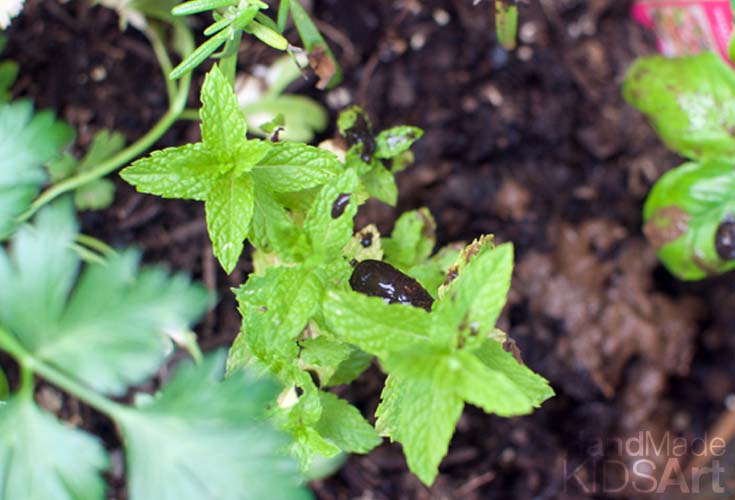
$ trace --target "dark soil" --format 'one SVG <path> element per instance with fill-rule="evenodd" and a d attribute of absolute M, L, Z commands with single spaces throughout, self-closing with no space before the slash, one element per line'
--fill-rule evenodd
<path fill-rule="evenodd" d="M 735 397 L 735 281 L 732 274 L 692 284 L 678 282 L 660 267 L 641 233 L 641 204 L 654 179 L 679 161 L 663 147 L 642 117 L 622 101 L 619 88 L 626 68 L 635 57 L 654 51 L 653 38 L 630 20 L 628 0 L 537 0 L 521 8 L 521 47 L 508 54 L 496 44 L 489 1 L 473 6 L 472 0 L 324 1 L 315 2 L 315 12 L 345 66 L 346 83 L 331 94 L 303 88 L 324 103 L 355 102 L 367 108 L 377 129 L 408 122 L 427 131 L 416 149 L 416 164 L 399 176 L 401 194 L 397 210 L 372 202 L 359 215 L 358 226 L 369 221 L 388 231 L 399 212 L 427 205 L 438 220 L 440 243 L 471 239 L 485 232 L 515 244 L 517 265 L 512 295 L 500 324 L 520 345 L 526 364 L 550 380 L 558 395 L 529 417 L 501 419 L 467 407 L 435 485 L 428 489 L 407 471 L 399 445 L 386 444 L 367 456 L 355 456 L 333 477 L 312 484 L 319 498 L 406 499 L 440 498 L 487 499 L 640 498 L 631 488 L 612 494 L 622 469 L 605 470 L 605 461 L 589 452 L 596 443 L 648 433 L 693 438 L 704 435 Z M 95 131 L 105 126 L 123 132 L 131 140 L 145 132 L 165 110 L 165 92 L 153 55 L 144 38 L 132 30 L 120 33 L 113 12 L 75 0 L 68 3 L 30 1 L 23 16 L 11 27 L 8 54 L 22 65 L 16 94 L 32 97 L 40 107 L 52 107 L 80 131 L 76 147 L 83 151 Z M 229 288 L 242 282 L 251 266 L 245 260 L 229 278 L 220 271 L 212 256 L 200 205 L 144 196 L 119 181 L 116 202 L 108 211 L 83 215 L 84 230 L 116 245 L 136 245 L 145 251 L 145 259 L 190 273 L 219 293 L 221 301 L 198 328 L 204 348 L 228 345 L 239 331 L 239 317 Z M 376 368 L 341 393 L 371 415 L 377 405 L 382 377 Z M 178 124 L 159 144 L 170 145 L 198 138 L 196 124 Z M 268 50 L 243 50 L 242 67 L 272 57 Z M 632 458 L 607 447 L 604 456 L 630 467 Z M 91 426 L 110 434 L 112 430 L 87 413 Z M 661 467 L 666 456 L 646 456 Z"/>

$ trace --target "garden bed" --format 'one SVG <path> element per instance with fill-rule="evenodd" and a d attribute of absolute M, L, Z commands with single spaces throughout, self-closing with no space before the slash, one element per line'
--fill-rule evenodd
<path fill-rule="evenodd" d="M 324 103 L 335 117 L 340 105 L 358 103 L 368 111 L 377 129 L 404 123 L 424 128 L 425 135 L 415 148 L 416 163 L 397 177 L 401 195 L 396 209 L 372 201 L 361 209 L 356 227 L 372 221 L 387 233 L 400 212 L 428 205 L 437 220 L 440 244 L 489 233 L 516 246 L 516 268 L 510 299 L 499 325 L 517 342 L 526 364 L 549 380 L 558 394 L 529 417 L 505 419 L 466 409 L 436 482 L 430 490 L 408 472 L 399 445 L 385 444 L 367 456 L 352 456 L 336 475 L 311 485 L 319 498 L 410 499 L 433 498 L 605 498 L 602 475 L 591 475 L 598 465 L 588 452 L 595 443 L 644 431 L 656 435 L 670 432 L 690 440 L 703 435 L 725 410 L 725 400 L 735 392 L 735 283 L 732 273 L 697 283 L 678 282 L 661 267 L 642 235 L 641 206 L 650 186 L 674 160 L 639 113 L 624 103 L 619 90 L 625 70 L 637 56 L 654 52 L 653 38 L 629 18 L 629 1 L 535 1 L 521 9 L 520 47 L 509 54 L 497 45 L 487 4 L 461 0 L 346 1 L 315 1 L 314 14 L 345 67 L 345 83 L 336 90 L 320 92 L 303 83 L 300 89 Z M 147 130 L 166 109 L 166 91 L 153 54 L 144 38 L 131 29 L 119 33 L 114 12 L 76 0 L 67 3 L 31 1 L 9 32 L 7 56 L 20 62 L 18 94 L 32 97 L 39 107 L 53 108 L 78 131 L 77 147 L 85 151 L 94 132 L 104 127 L 120 131 L 131 141 Z M 203 348 L 228 347 L 239 331 L 240 318 L 230 287 L 240 284 L 251 269 L 246 258 L 228 278 L 212 256 L 201 204 L 142 195 L 118 179 L 115 204 L 104 212 L 83 214 L 83 231 L 115 245 L 133 245 L 143 249 L 145 258 L 191 274 L 217 293 L 221 300 L 197 328 Z M 383 376 L 375 366 L 358 381 L 339 393 L 372 416 L 378 402 Z M 198 139 L 198 124 L 181 122 L 161 140 L 160 147 Z M 274 54 L 253 43 L 241 50 L 242 69 L 270 59 Z M 83 419 L 88 427 L 105 429 L 106 421 L 88 412 Z M 587 475 L 569 478 L 580 463 Z M 116 439 L 109 428 L 108 445 L 114 448 Z"/>

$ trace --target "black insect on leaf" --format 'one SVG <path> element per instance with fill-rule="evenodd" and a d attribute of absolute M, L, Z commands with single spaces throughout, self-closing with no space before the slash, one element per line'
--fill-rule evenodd
<path fill-rule="evenodd" d="M 411 305 L 430 311 L 433 303 L 433 298 L 416 280 L 408 276 L 389 264 L 375 260 L 365 260 L 356 265 L 350 278 L 350 284 L 353 290 L 369 296 L 382 297 L 387 303 L 398 303 Z"/>
<path fill-rule="evenodd" d="M 724 260 L 735 260 L 735 217 L 729 216 L 719 225 L 715 235 L 715 246 L 718 256 Z"/>
<path fill-rule="evenodd" d="M 331 211 L 331 215 L 332 219 L 336 219 L 340 217 L 344 212 L 350 200 L 351 195 L 348 193 L 340 193 L 333 203 Z"/>

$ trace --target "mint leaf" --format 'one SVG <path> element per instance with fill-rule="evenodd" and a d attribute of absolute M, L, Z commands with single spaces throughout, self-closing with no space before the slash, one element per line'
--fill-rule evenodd
<path fill-rule="evenodd" d="M 236 293 L 243 317 L 243 329 L 252 352 L 264 363 L 295 359 L 298 349 L 295 341 L 308 322 L 317 310 L 323 291 L 320 283 L 310 271 L 301 265 L 293 267 L 270 267 L 263 277 L 251 275 L 246 284 L 238 289 Z"/>
<path fill-rule="evenodd" d="M 253 245 L 263 252 L 274 253 L 286 261 L 291 262 L 300 260 L 308 249 L 302 232 L 283 206 L 278 203 L 266 189 L 259 188 L 255 190 L 254 213 L 249 238 Z"/>
<path fill-rule="evenodd" d="M 353 259 L 359 262 L 366 259 L 377 260 L 383 260 L 382 238 L 377 228 L 374 224 L 370 224 L 354 234 L 352 238 L 343 249 L 344 255 L 348 261 Z"/>
<path fill-rule="evenodd" d="M 0 103 L 0 178 L 0 240 L 7 238 L 15 228 L 15 218 L 28 208 L 46 179 L 46 175 L 42 166 L 59 155 L 61 149 L 74 139 L 74 131 L 66 124 L 56 120 L 51 112 L 45 111 L 34 114 L 32 102 L 25 100 L 5 104 Z"/>
<path fill-rule="evenodd" d="M 188 279 L 180 275 L 169 278 L 163 270 L 154 268 L 138 272 L 138 256 L 133 252 L 123 252 L 103 265 L 87 265 L 77 281 L 78 257 L 70 247 L 76 235 L 76 226 L 68 203 L 57 203 L 39 213 L 35 226 L 25 226 L 14 235 L 11 254 L 0 248 L 0 303 L 0 325 L 7 329 L 29 353 L 40 360 L 78 378 L 97 391 L 117 395 L 123 394 L 129 386 L 139 383 L 154 373 L 171 348 L 169 335 L 185 329 L 205 311 L 209 301 L 208 295 L 203 289 L 190 285 Z"/>
<path fill-rule="evenodd" d="M 83 432 L 64 425 L 53 417 L 39 409 L 29 397 L 16 396 L 0 408 L 0 467 L 3 472 L 0 476 L 0 488 L 4 498 L 36 500 L 66 500 L 71 498 L 82 500 L 97 500 L 104 497 L 106 486 L 100 474 L 109 467 L 108 459 L 103 448 L 97 439 Z"/>
<path fill-rule="evenodd" d="M 352 194 L 357 183 L 357 178 L 354 172 L 350 170 L 323 186 L 307 215 L 304 224 L 304 230 L 311 243 L 314 254 L 320 255 L 325 262 L 337 258 L 352 236 L 354 224 L 353 219 L 357 211 L 357 203 Z"/>
<path fill-rule="evenodd" d="M 218 160 L 223 161 L 231 160 L 233 154 L 246 142 L 247 124 L 239 106 L 231 85 L 218 67 L 214 66 L 212 71 L 208 72 L 202 87 L 201 96 L 202 106 L 200 110 L 201 129 L 202 141 L 207 148 L 218 153 Z"/>
<path fill-rule="evenodd" d="M 333 442 L 342 450 L 352 453 L 366 453 L 379 445 L 381 441 L 374 429 L 364 418 L 356 408 L 344 400 L 331 393 L 325 392 L 319 392 L 322 409 L 321 416 L 315 427 L 319 434 Z"/>
<path fill-rule="evenodd" d="M 205 201 L 208 228 L 215 255 L 224 269 L 229 273 L 233 270 L 242 251 L 244 239 L 249 235 L 252 220 L 256 216 L 255 235 L 262 242 L 266 239 L 270 247 L 283 249 L 293 232 L 281 210 L 277 224 L 280 230 L 270 232 L 264 228 L 269 223 L 266 214 L 255 216 L 255 192 L 265 191 L 264 196 L 284 189 L 289 192 L 313 188 L 336 174 L 341 165 L 333 154 L 303 145 L 273 144 L 259 140 L 248 140 L 246 134 L 247 128 L 233 91 L 218 67 L 214 66 L 207 76 L 202 89 L 202 143 L 163 150 L 137 161 L 122 171 L 121 176 L 141 191 L 168 197 L 188 198 Z M 274 206 L 261 198 L 257 206 L 265 206 L 271 214 L 275 213 Z M 278 234 L 283 229 L 287 234 Z"/>
<path fill-rule="evenodd" d="M 375 157 L 383 159 L 390 159 L 395 157 L 408 150 L 412 144 L 423 136 L 423 131 L 419 128 L 411 126 L 397 126 L 380 132 L 376 138 L 376 148 Z"/>
<path fill-rule="evenodd" d="M 386 261 L 397 267 L 406 269 L 423 263 L 430 257 L 436 242 L 436 222 L 427 208 L 421 209 L 404 213 L 399 217 L 389 238 L 383 238 L 382 242 Z"/>
<path fill-rule="evenodd" d="M 437 475 L 439 463 L 446 454 L 451 438 L 464 406 L 462 399 L 456 395 L 453 386 L 457 381 L 456 370 L 451 369 L 446 359 L 438 358 L 431 364 L 421 363 L 411 378 L 403 378 L 389 375 L 382 396 L 382 401 L 376 413 L 378 417 L 376 428 L 385 435 L 401 443 L 409 467 L 425 484 L 430 485 Z"/>
<path fill-rule="evenodd" d="M 667 269 L 682 280 L 698 280 L 710 275 L 735 269 L 735 261 L 726 261 L 719 256 L 715 247 L 716 233 L 719 225 L 729 218 L 735 217 L 735 165 L 730 161 L 719 159 L 705 161 L 701 164 L 687 163 L 665 173 L 657 182 L 649 194 L 644 207 L 645 232 L 658 251 L 658 256 Z"/>
<path fill-rule="evenodd" d="M 299 342 L 300 347 L 299 360 L 299 367 L 317 374 L 319 378 L 320 386 L 325 386 L 342 363 L 349 359 L 352 354 L 354 348 L 345 343 L 328 339 L 323 334 L 315 338 L 310 338 Z M 317 328 L 313 323 L 309 325 L 310 331 Z"/>
<path fill-rule="evenodd" d="M 544 401 L 554 395 L 554 391 L 545 379 L 517 361 L 512 354 L 504 350 L 500 342 L 488 339 L 473 353 L 486 367 L 507 377 L 515 387 L 517 391 L 521 392 L 529 401 L 533 407 L 537 407 Z M 469 393 L 477 391 L 481 392 L 484 386 L 488 386 L 482 378 L 478 378 L 470 373 L 469 377 L 473 380 L 468 381 L 466 387 Z M 489 398 L 498 398 L 498 394 L 489 394 Z M 484 372 L 476 367 L 472 369 L 479 373 Z M 506 405 L 502 401 L 493 404 Z M 515 409 L 512 414 L 518 414 Z M 483 387 L 474 387 L 479 385 Z"/>
<path fill-rule="evenodd" d="M 694 56 L 667 58 L 656 56 L 642 58 L 636 61 L 627 72 L 623 88 L 623 94 L 626 100 L 645 114 L 668 147 L 680 154 L 692 159 L 702 159 L 735 155 L 735 138 L 731 132 L 735 127 L 735 73 L 717 54 L 707 52 Z"/>
<path fill-rule="evenodd" d="M 152 152 L 150 156 L 136 161 L 130 166 L 123 169 L 120 175 L 127 182 L 135 186 L 138 191 L 157 195 L 167 198 L 175 198 L 192 199 L 202 201 L 206 200 L 211 187 L 218 179 L 220 175 L 220 164 L 216 155 L 202 144 L 198 143 L 175 147 Z"/>
<path fill-rule="evenodd" d="M 402 304 L 387 304 L 380 298 L 367 296 L 354 292 L 328 291 L 322 307 L 329 329 L 342 340 L 355 345 L 365 351 L 380 356 L 386 356 L 392 352 L 411 348 L 417 344 L 429 341 L 428 333 L 431 327 L 431 316 L 422 309 Z"/>
<path fill-rule="evenodd" d="M 236 177 L 234 171 L 220 178 L 212 187 L 205 202 L 206 218 L 214 254 L 228 274 L 234 270 L 243 248 L 243 243 L 249 231 L 254 209 L 254 195 L 252 181 L 249 177 Z"/>
<path fill-rule="evenodd" d="M 359 349 L 353 347 L 348 358 L 341 362 L 327 382 L 324 386 L 336 386 L 349 383 L 357 379 L 371 364 L 373 356 Z"/>
<path fill-rule="evenodd" d="M 377 164 L 371 170 L 361 177 L 363 184 L 371 196 L 391 206 L 396 206 L 398 195 L 398 188 L 393 175 L 390 171 L 381 164 Z"/>
<path fill-rule="evenodd" d="M 283 142 L 275 145 L 270 152 L 258 161 L 252 172 L 254 179 L 262 186 L 276 192 L 291 192 L 306 189 L 320 185 L 337 175 L 342 169 L 340 162 L 334 154 L 328 151 L 304 144 Z"/>
<path fill-rule="evenodd" d="M 295 464 L 281 453 L 286 441 L 264 421 L 265 408 L 275 395 L 272 387 L 239 371 L 225 380 L 220 380 L 224 365 L 224 353 L 209 356 L 199 365 L 186 364 L 179 367 L 172 378 L 152 402 L 135 410 L 126 410 L 116 417 L 125 438 L 128 474 L 128 491 L 131 498 L 175 498 L 179 500 L 210 498 L 231 498 L 254 499 L 273 498 L 294 499 L 311 498 L 310 493 L 300 486 Z"/>
<path fill-rule="evenodd" d="M 416 279 L 433 297 L 437 297 L 439 288 L 445 281 L 450 268 L 456 261 L 460 253 L 460 249 L 461 245 L 452 244 L 444 247 L 423 263 L 406 270 L 407 274 Z"/>
<path fill-rule="evenodd" d="M 460 263 L 466 267 L 458 272 L 458 277 L 445 286 L 435 309 L 437 313 L 452 324 L 459 325 L 463 324 L 470 330 L 470 334 L 487 334 L 491 332 L 505 304 L 510 285 L 513 263 L 513 246 L 508 243 L 493 248 L 491 240 L 484 243 L 476 242 L 469 246 L 472 250 L 459 255 Z M 477 255 L 471 254 L 478 251 Z"/>

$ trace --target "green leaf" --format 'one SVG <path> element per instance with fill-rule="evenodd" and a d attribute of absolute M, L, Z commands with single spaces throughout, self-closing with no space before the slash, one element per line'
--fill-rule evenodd
<path fill-rule="evenodd" d="M 336 386 L 349 383 L 357 379 L 371 364 L 373 356 L 359 349 L 353 347 L 349 357 L 340 363 L 335 371 L 324 386 Z"/>
<path fill-rule="evenodd" d="M 207 74 L 202 88 L 201 95 L 202 106 L 200 112 L 202 141 L 208 149 L 214 151 L 222 162 L 231 160 L 239 150 L 242 144 L 246 142 L 247 124 L 238 104 L 232 87 L 216 64 Z"/>
<path fill-rule="evenodd" d="M 0 104 L 0 173 L 0 240 L 7 238 L 15 228 L 15 218 L 27 209 L 47 178 L 42 166 L 59 155 L 61 149 L 71 142 L 74 137 L 74 132 L 67 124 L 55 120 L 53 113 L 44 111 L 34 114 L 31 101 L 22 100 L 7 104 Z"/>
<path fill-rule="evenodd" d="M 284 118 L 283 130 L 279 134 L 279 138 L 283 141 L 290 141 L 298 143 L 310 143 L 314 138 L 316 133 L 323 132 L 328 124 L 328 115 L 323 106 L 308 97 L 296 95 L 280 95 L 273 97 L 265 97 L 243 106 L 242 110 L 247 120 L 252 133 L 265 136 L 271 134 L 262 127 L 281 114 Z M 288 64 L 295 66 L 289 57 Z"/>
<path fill-rule="evenodd" d="M 446 453 L 457 422 L 464 406 L 462 399 L 456 395 L 453 388 L 458 379 L 457 371 L 452 369 L 446 359 L 436 357 L 431 364 L 422 364 L 416 367 L 416 374 L 410 378 L 400 378 L 390 374 L 382 395 L 382 401 L 376 413 L 378 420 L 375 426 L 393 440 L 401 443 L 410 470 L 415 473 L 424 484 L 431 485 L 438 473 L 439 464 Z"/>
<path fill-rule="evenodd" d="M 399 268 L 409 268 L 424 263 L 430 256 L 436 242 L 436 222 L 427 208 L 421 209 L 404 213 L 397 219 L 394 230 L 389 238 L 383 238 L 382 242 L 386 261 Z"/>
<path fill-rule="evenodd" d="M 623 94 L 627 101 L 647 115 L 652 124 L 668 147 L 688 158 L 703 159 L 721 156 L 732 157 L 735 153 L 735 136 L 731 133 L 735 128 L 735 75 L 732 69 L 715 53 L 703 53 L 698 55 L 676 58 L 667 58 L 655 56 L 638 59 L 628 71 L 623 88 Z"/>
<path fill-rule="evenodd" d="M 352 236 L 354 224 L 353 218 L 357 211 L 357 203 L 352 194 L 357 183 L 357 179 L 354 171 L 349 170 L 322 187 L 317 197 L 308 213 L 304 222 L 304 230 L 311 243 L 314 254 L 320 255 L 325 263 L 341 256 L 341 251 L 350 240 Z"/>
<path fill-rule="evenodd" d="M 352 344 L 367 352 L 380 356 L 386 356 L 395 351 L 401 351 L 429 341 L 428 333 L 431 327 L 431 316 L 425 310 L 402 304 L 387 304 L 380 298 L 366 296 L 355 292 L 339 291 L 328 291 L 322 307 L 329 328 L 339 339 Z"/>
<path fill-rule="evenodd" d="M 80 163 L 79 167 L 79 171 L 83 171 L 91 169 L 95 167 L 100 163 L 110 158 L 122 150 L 125 144 L 125 137 L 121 133 L 109 131 L 105 129 L 96 133 L 93 138 L 90 146 L 86 154 Z"/>
<path fill-rule="evenodd" d="M 253 177 L 258 184 L 275 192 L 294 192 L 318 186 L 337 176 L 343 168 L 335 155 L 328 151 L 299 143 L 283 143 L 276 143 L 269 153 L 259 160 L 252 170 Z"/>
<path fill-rule="evenodd" d="M 128 492 L 131 498 L 148 498 L 185 500 L 216 499 L 246 499 L 281 498 L 286 500 L 312 498 L 307 490 L 300 486 L 295 464 L 281 453 L 286 441 L 263 420 L 265 407 L 275 396 L 272 386 L 256 380 L 241 371 L 220 382 L 224 364 L 223 353 L 208 357 L 199 365 L 186 364 L 179 367 L 173 377 L 153 401 L 137 410 L 129 410 L 116 417 L 125 438 L 127 456 Z"/>
<path fill-rule="evenodd" d="M 380 132 L 376 138 L 376 150 L 375 155 L 377 158 L 390 159 L 395 157 L 408 150 L 412 144 L 423 136 L 423 130 L 417 127 L 409 126 L 398 126 Z"/>
<path fill-rule="evenodd" d="M 75 284 L 79 260 L 71 245 L 77 235 L 69 203 L 51 205 L 39 213 L 35 226 L 25 226 L 14 235 L 11 255 L 0 249 L 0 304 L 0 325 L 9 330 L 32 356 L 77 378 L 98 391 L 116 395 L 124 394 L 128 386 L 138 384 L 155 372 L 172 347 L 168 336 L 183 330 L 202 315 L 210 300 L 204 289 L 191 286 L 188 280 L 180 274 L 170 279 L 162 269 L 137 270 L 138 256 L 132 252 L 123 252 L 103 265 L 88 265 Z"/>
<path fill-rule="evenodd" d="M 319 392 L 322 408 L 322 413 L 320 419 L 315 427 L 319 434 L 336 444 L 342 450 L 352 453 L 366 453 L 380 444 L 381 440 L 373 428 L 364 418 L 356 408 L 344 400 L 331 393 L 325 392 Z"/>
<path fill-rule="evenodd" d="M 698 280 L 713 274 L 726 272 L 735 268 L 735 261 L 725 261 L 720 258 L 715 247 L 715 236 L 718 226 L 729 217 L 735 217 L 735 166 L 731 161 L 719 160 L 709 160 L 701 164 L 687 163 L 669 171 L 658 180 L 649 194 L 644 207 L 645 232 L 657 248 L 659 258 L 671 273 L 684 280 Z"/>
<path fill-rule="evenodd" d="M 0 64 L 0 102 L 8 102 L 12 96 L 10 91 L 11 87 L 16 80 L 19 72 L 19 65 L 14 61 L 2 61 Z"/>
<path fill-rule="evenodd" d="M 323 291 L 321 285 L 312 272 L 302 266 L 293 267 L 273 267 L 268 269 L 264 277 L 260 277 L 251 275 L 245 285 L 238 290 L 236 294 L 243 314 L 243 328 L 253 353 L 264 363 L 295 359 L 298 349 L 295 341 L 317 310 Z"/>
<path fill-rule="evenodd" d="M 381 236 L 377 228 L 374 224 L 370 224 L 354 234 L 352 238 L 343 249 L 345 257 L 348 261 L 353 259 L 359 262 L 366 259 L 377 260 L 382 260 L 383 257 L 382 240 Z"/>
<path fill-rule="evenodd" d="M 361 177 L 361 179 L 368 193 L 373 197 L 391 206 L 396 206 L 398 195 L 398 189 L 393 174 L 376 160 L 374 167 Z"/>
<path fill-rule="evenodd" d="M 150 156 L 138 160 L 121 171 L 121 177 L 127 182 L 135 186 L 138 191 L 153 194 L 167 198 L 175 198 L 192 199 L 202 201 L 206 200 L 211 187 L 220 177 L 220 164 L 218 159 L 200 143 L 154 151 Z"/>
<path fill-rule="evenodd" d="M 456 261 L 460 253 L 460 248 L 453 244 L 444 247 L 423 263 L 406 270 L 407 274 L 416 279 L 433 297 L 437 298 L 439 288 L 444 282 L 450 268 Z"/>
<path fill-rule="evenodd" d="M 254 196 L 252 180 L 247 174 L 242 177 L 238 177 L 232 172 L 221 177 L 208 193 L 207 200 L 205 205 L 207 225 L 213 246 L 213 253 L 228 274 L 233 271 L 243 250 L 243 243 L 249 231 L 254 209 Z"/>
<path fill-rule="evenodd" d="M 39 409 L 30 398 L 16 396 L 0 408 L 0 467 L 3 472 L 0 476 L 0 488 L 3 498 L 35 500 L 98 500 L 104 498 L 106 486 L 101 474 L 109 467 L 108 457 L 98 440 L 83 432 L 64 425 L 53 417 Z"/>
<path fill-rule="evenodd" d="M 115 194 L 115 186 L 113 182 L 108 179 L 97 179 L 81 186 L 74 191 L 74 203 L 78 210 L 101 210 L 107 208 L 113 203 Z"/>
<path fill-rule="evenodd" d="M 176 16 L 185 16 L 208 11 L 213 11 L 220 8 L 238 4 L 236 0 L 191 0 L 186 2 L 185 2 L 178 5 L 172 9 L 171 13 Z"/>
<path fill-rule="evenodd" d="M 325 386 L 336 371 L 340 364 L 350 358 L 354 348 L 347 344 L 329 339 L 322 335 L 318 337 L 307 339 L 299 342 L 300 349 L 299 358 L 299 368 L 318 374 L 320 386 Z M 316 329 L 316 325 L 312 322 L 309 326 L 310 330 Z"/>
<path fill-rule="evenodd" d="M 516 46 L 516 41 L 518 22 L 518 10 L 517 5 L 509 5 L 503 0 L 495 0 L 495 22 L 497 37 L 500 42 L 506 50 L 513 50 Z"/>
<path fill-rule="evenodd" d="M 268 252 L 274 252 L 287 262 L 300 261 L 307 249 L 307 245 L 303 239 L 303 234 L 287 211 L 278 203 L 266 189 L 255 189 L 255 200 L 254 215 L 249 237 L 251 243 L 261 251 Z"/>
<path fill-rule="evenodd" d="M 517 361 L 512 354 L 504 350 L 500 342 L 488 339 L 483 342 L 473 355 L 483 363 L 488 368 L 507 377 L 515 387 L 512 391 L 522 393 L 528 400 L 533 407 L 538 407 L 543 402 L 554 395 L 554 391 L 545 379 Z M 467 363 L 473 367 L 466 372 L 467 380 L 464 386 L 464 391 L 483 393 L 489 385 L 480 375 L 485 372 L 473 362 Z M 495 394 L 487 394 L 486 396 L 492 404 L 503 407 L 509 406 L 507 402 L 497 401 L 498 397 L 497 391 Z M 508 408 L 514 414 L 519 414 L 519 409 Z M 461 353 L 465 360 L 470 353 Z M 468 397 L 467 401 L 472 402 Z M 495 410 L 489 410 L 498 413 Z"/>
<path fill-rule="evenodd" d="M 224 29 L 217 33 L 203 43 L 198 47 L 178 65 L 173 69 L 169 75 L 169 80 L 175 80 L 194 69 L 218 49 L 231 35 L 229 29 Z"/>
<path fill-rule="evenodd" d="M 446 286 L 439 302 L 435 308 L 436 313 L 452 324 L 469 329 L 468 335 L 485 334 L 491 332 L 505 304 L 510 285 L 513 263 L 513 246 L 507 243 L 493 248 L 489 239 L 471 244 L 459 258 L 462 263 L 469 261 L 462 270 L 458 271 L 458 276 Z"/>
<path fill-rule="evenodd" d="M 342 79 L 342 71 L 336 58 L 328 45 L 302 5 L 299 0 L 290 0 L 291 16 L 306 50 L 311 52 L 318 48 L 323 49 L 325 54 L 330 60 L 334 67 L 334 73 L 326 84 L 326 88 L 332 88 L 340 83 Z"/>

